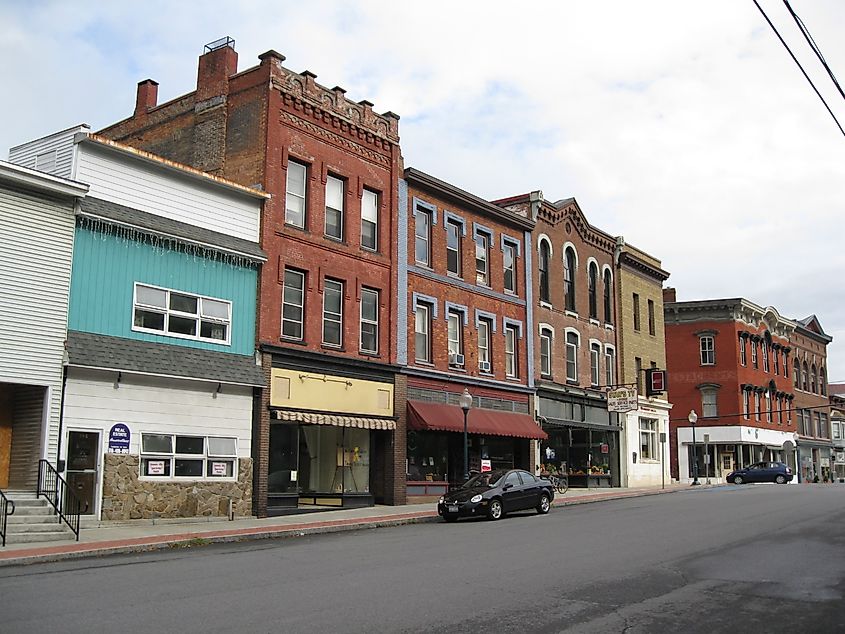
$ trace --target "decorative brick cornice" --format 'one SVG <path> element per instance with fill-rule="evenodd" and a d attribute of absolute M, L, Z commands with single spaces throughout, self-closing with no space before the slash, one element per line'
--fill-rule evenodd
<path fill-rule="evenodd" d="M 327 141 L 346 151 L 350 151 L 377 164 L 387 167 L 391 166 L 391 157 L 387 154 L 372 150 L 341 135 L 331 131 L 318 124 L 314 123 L 285 110 L 280 110 L 280 117 L 281 121 L 292 125 L 319 138 Z"/>

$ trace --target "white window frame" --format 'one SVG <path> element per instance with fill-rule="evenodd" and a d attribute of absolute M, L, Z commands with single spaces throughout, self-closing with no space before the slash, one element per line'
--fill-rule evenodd
<path fill-rule="evenodd" d="M 304 272 L 293 269 L 286 268 L 284 271 L 284 280 L 282 292 L 282 313 L 281 334 L 283 339 L 302 341 L 304 338 L 304 314 L 305 292 L 305 279 L 306 275 Z M 300 337 L 285 334 L 285 329 L 284 327 L 286 322 L 299 325 Z M 285 306 L 291 306 L 297 308 L 299 313 L 299 321 L 285 317 Z M 287 277 L 288 273 L 298 276 L 301 282 L 301 287 L 298 289 L 287 284 Z M 287 291 L 289 287 L 293 292 L 298 290 L 301 294 L 301 301 L 298 305 L 287 298 Z"/>
<path fill-rule="evenodd" d="M 308 166 L 302 162 L 289 159 L 286 174 L 286 191 L 285 224 L 305 229 L 306 224 L 307 206 L 307 180 Z M 302 211 L 291 209 L 290 201 L 295 200 L 301 201 Z M 301 168 L 301 180 L 294 181 L 294 172 Z M 302 193 L 300 194 L 291 187 L 292 184 L 301 184 Z M 293 171 L 290 166 L 297 166 Z"/>
<path fill-rule="evenodd" d="M 482 318 L 477 321 L 478 339 L 478 361 L 480 369 L 482 363 L 487 363 L 490 369 L 483 372 L 487 373 L 492 372 L 491 349 L 491 335 L 492 325 L 489 319 Z"/>
<path fill-rule="evenodd" d="M 415 360 L 419 362 L 431 363 L 432 352 L 431 345 L 432 307 L 428 304 L 424 303 L 418 303 L 415 308 L 415 337 L 414 341 L 415 349 Z M 422 356 L 418 343 L 421 336 L 425 342 Z M 420 329 L 421 323 L 424 328 L 424 331 Z"/>
<path fill-rule="evenodd" d="M 508 324 L 504 326 L 505 342 L 505 364 L 506 376 L 509 378 L 517 378 L 519 371 L 517 345 L 518 335 L 516 326 Z"/>
<path fill-rule="evenodd" d="M 760 392 L 754 390 L 754 408 L 755 420 L 761 420 L 760 413 L 761 415 L 761 403 Z"/>
<path fill-rule="evenodd" d="M 132 331 L 187 340 L 199 341 L 221 345 L 231 345 L 232 329 L 232 301 L 209 297 L 139 282 L 134 282 L 133 289 Z M 163 326 L 162 330 L 135 325 L 136 311 L 158 314 L 163 316 Z M 165 293 L 165 307 L 139 302 L 138 297 L 138 288 L 144 288 Z M 171 308 L 171 298 L 173 294 L 197 300 L 197 311 L 193 313 L 184 312 Z M 195 321 L 195 335 L 170 331 L 170 317 Z M 213 325 L 223 325 L 226 329 L 226 338 L 222 339 L 201 336 L 203 323 Z M 205 302 L 212 302 L 225 306 L 228 317 L 211 316 L 205 312 Z"/>
<path fill-rule="evenodd" d="M 414 254 L 416 263 L 429 267 L 431 266 L 431 231 L 433 219 L 432 211 L 421 206 L 417 205 L 414 212 L 415 228 L 415 239 Z M 425 249 L 425 259 L 420 259 L 419 256 L 420 245 L 424 245 Z M 425 228 L 424 235 L 420 233 L 422 223 L 421 218 L 425 219 Z"/>
<path fill-rule="evenodd" d="M 379 248 L 379 226 L 378 217 L 379 213 L 380 197 L 378 193 L 374 191 L 364 188 L 362 196 L 361 209 L 361 244 L 362 248 L 372 251 L 377 252 Z M 373 245 L 365 243 L 365 234 L 363 228 L 368 225 L 372 225 Z"/>
<path fill-rule="evenodd" d="M 541 375 L 548 377 L 552 376 L 552 343 L 553 339 L 552 332 L 547 329 L 541 329 L 539 337 L 540 337 L 540 355 Z"/>
<path fill-rule="evenodd" d="M 700 365 L 705 366 L 715 365 L 715 337 L 712 335 L 703 335 L 699 337 Z M 709 347 L 707 344 L 709 341 Z"/>
<path fill-rule="evenodd" d="M 743 417 L 746 419 L 750 419 L 750 391 L 743 388 Z"/>
<path fill-rule="evenodd" d="M 640 461 L 658 462 L 657 451 L 657 436 L 659 427 L 659 423 L 658 419 L 652 419 L 643 417 L 639 417 L 639 433 Z"/>
<path fill-rule="evenodd" d="M 325 202 L 324 235 L 333 240 L 344 241 L 345 211 L 346 183 L 344 179 L 334 176 L 328 175 L 326 179 L 325 192 Z M 329 216 L 330 212 L 334 213 L 338 215 L 338 227 L 339 235 L 329 233 Z M 335 186 L 340 188 L 339 208 L 334 206 L 330 205 L 330 188 Z"/>
<path fill-rule="evenodd" d="M 769 373 L 770 371 L 768 349 L 768 345 L 764 340 L 761 345 L 762 358 L 763 364 L 763 368 L 764 372 Z"/>
<path fill-rule="evenodd" d="M 747 366 L 746 338 L 740 335 L 739 340 L 740 363 L 743 367 Z"/>
<path fill-rule="evenodd" d="M 446 245 L 447 256 L 446 263 L 447 274 L 462 278 L 462 225 L 455 220 L 447 217 L 444 221 L 447 236 Z M 449 254 L 454 252 L 455 258 L 456 270 L 449 269 Z M 453 248 L 449 246 L 451 236 L 454 231 L 455 247 Z"/>
<path fill-rule="evenodd" d="M 758 346 L 756 341 L 752 340 L 750 341 L 751 347 L 751 359 L 752 365 L 755 369 L 759 369 L 758 354 Z"/>
<path fill-rule="evenodd" d="M 517 270 L 516 266 L 517 256 L 517 251 L 514 245 L 506 242 L 503 246 L 503 286 L 506 293 L 516 294 L 517 290 Z M 508 268 L 507 264 L 509 257 L 512 265 Z M 509 271 L 511 282 L 509 287 L 508 283 L 508 275 Z"/>
<path fill-rule="evenodd" d="M 591 259 L 588 263 L 587 281 L 588 289 L 588 308 L 589 318 L 598 320 L 598 283 L 599 269 L 597 263 Z"/>
<path fill-rule="evenodd" d="M 490 237 L 486 232 L 478 231 L 474 237 L 475 251 L 475 256 L 476 284 L 484 286 L 490 286 L 490 269 L 489 265 L 490 257 Z M 483 257 L 479 259 L 479 250 L 481 250 Z M 481 261 L 483 264 L 483 270 L 478 266 Z"/>
<path fill-rule="evenodd" d="M 600 385 L 600 371 L 601 349 L 601 344 L 597 342 L 591 342 L 590 345 L 591 373 L 591 386 L 596 387 Z"/>
<path fill-rule="evenodd" d="M 327 346 L 336 347 L 343 347 L 343 310 L 345 286 L 344 282 L 340 280 L 326 278 L 323 283 L 323 301 L 322 324 L 322 344 Z M 338 292 L 336 287 L 339 287 L 339 312 L 328 311 L 326 304 L 330 285 L 334 287 L 332 292 Z M 331 342 L 326 340 L 326 323 L 338 323 L 339 342 Z"/>
<path fill-rule="evenodd" d="M 566 361 L 566 378 L 567 382 L 578 384 L 578 353 L 580 346 L 580 336 L 577 331 L 567 330 L 565 337 Z M 575 340 L 574 344 L 570 342 L 570 334 Z"/>
<path fill-rule="evenodd" d="M 368 354 L 378 354 L 379 350 L 379 336 L 380 332 L 379 325 L 379 304 L 380 294 L 378 290 L 369 288 L 361 288 L 360 317 L 359 351 Z M 365 305 L 364 296 L 374 296 L 374 304 L 375 316 L 366 316 L 364 313 Z M 366 328 L 372 328 L 374 337 L 374 349 L 365 348 L 364 343 L 364 333 Z"/>
<path fill-rule="evenodd" d="M 447 314 L 447 337 L 448 353 L 450 360 L 453 355 L 464 355 L 463 336 L 463 312 L 450 309 Z M 451 366 L 463 367 L 464 364 L 450 363 Z"/>
<path fill-rule="evenodd" d="M 615 384 L 615 349 L 606 345 L 605 348 L 605 360 L 606 366 L 605 370 L 606 384 L 608 388 Z"/>
<path fill-rule="evenodd" d="M 139 479 L 146 481 L 237 481 L 239 465 L 238 452 L 238 437 L 232 437 L 186 433 L 178 434 L 147 431 L 141 433 L 139 449 Z M 175 476 L 176 461 L 181 459 L 198 461 L 202 461 L 202 476 Z M 203 438 L 203 453 L 177 453 L 177 437 L 188 438 Z M 171 450 L 167 452 L 144 451 L 144 438 L 151 436 L 169 437 Z M 233 441 L 234 449 L 232 453 L 212 453 L 209 441 L 214 439 Z M 156 475 L 144 473 L 144 468 L 148 461 L 163 462 L 169 465 L 168 474 Z M 213 470 L 213 462 L 230 464 L 232 475 L 219 476 L 209 475 L 209 469 Z"/>
<path fill-rule="evenodd" d="M 703 387 L 701 390 L 701 408 L 703 418 L 713 418 L 718 417 L 718 388 L 712 387 Z"/>

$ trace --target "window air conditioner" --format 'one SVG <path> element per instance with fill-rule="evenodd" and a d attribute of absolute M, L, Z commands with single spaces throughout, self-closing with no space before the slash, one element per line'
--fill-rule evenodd
<path fill-rule="evenodd" d="M 735 446 L 733 445 L 725 445 L 723 451 L 730 452 L 734 452 L 735 450 Z"/>
<path fill-rule="evenodd" d="M 479 370 L 482 372 L 490 372 L 491 368 L 491 365 L 489 361 L 480 361 L 479 364 Z"/>
<path fill-rule="evenodd" d="M 462 366 L 464 365 L 464 354 L 449 354 L 449 365 Z"/>

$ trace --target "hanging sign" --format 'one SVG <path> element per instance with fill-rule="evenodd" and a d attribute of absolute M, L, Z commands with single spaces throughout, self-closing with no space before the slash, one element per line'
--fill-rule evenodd
<path fill-rule="evenodd" d="M 607 407 L 609 412 L 619 412 L 621 413 L 636 410 L 638 406 L 637 388 L 629 387 L 622 387 L 613 389 L 607 391 Z"/>
<path fill-rule="evenodd" d="M 127 425 L 121 423 L 117 423 L 111 427 L 108 440 L 108 453 L 128 454 L 131 434 Z"/>

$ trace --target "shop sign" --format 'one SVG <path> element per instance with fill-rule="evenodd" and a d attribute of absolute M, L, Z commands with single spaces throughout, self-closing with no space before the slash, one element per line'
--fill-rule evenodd
<path fill-rule="evenodd" d="M 638 400 L 636 388 L 628 387 L 620 387 L 608 391 L 607 396 L 607 408 L 609 412 L 618 412 L 622 413 L 632 411 L 638 409 Z"/>
<path fill-rule="evenodd" d="M 121 423 L 117 423 L 111 427 L 108 440 L 108 453 L 128 454 L 131 434 L 127 425 Z"/>
<path fill-rule="evenodd" d="M 822 459 L 821 457 L 821 467 L 829 467 L 830 465 L 830 459 L 828 458 L 823 457 Z"/>
<path fill-rule="evenodd" d="M 845 462 L 845 452 L 836 452 L 835 457 L 835 461 L 838 462 Z"/>
<path fill-rule="evenodd" d="M 492 471 L 492 469 L 491 460 L 487 459 L 482 459 L 481 462 L 481 472 L 487 472 Z"/>
<path fill-rule="evenodd" d="M 227 476 L 227 463 L 223 462 L 212 462 L 212 476 Z"/>
<path fill-rule="evenodd" d="M 148 475 L 164 475 L 165 471 L 165 461 L 148 461 L 147 466 L 147 471 Z"/>

